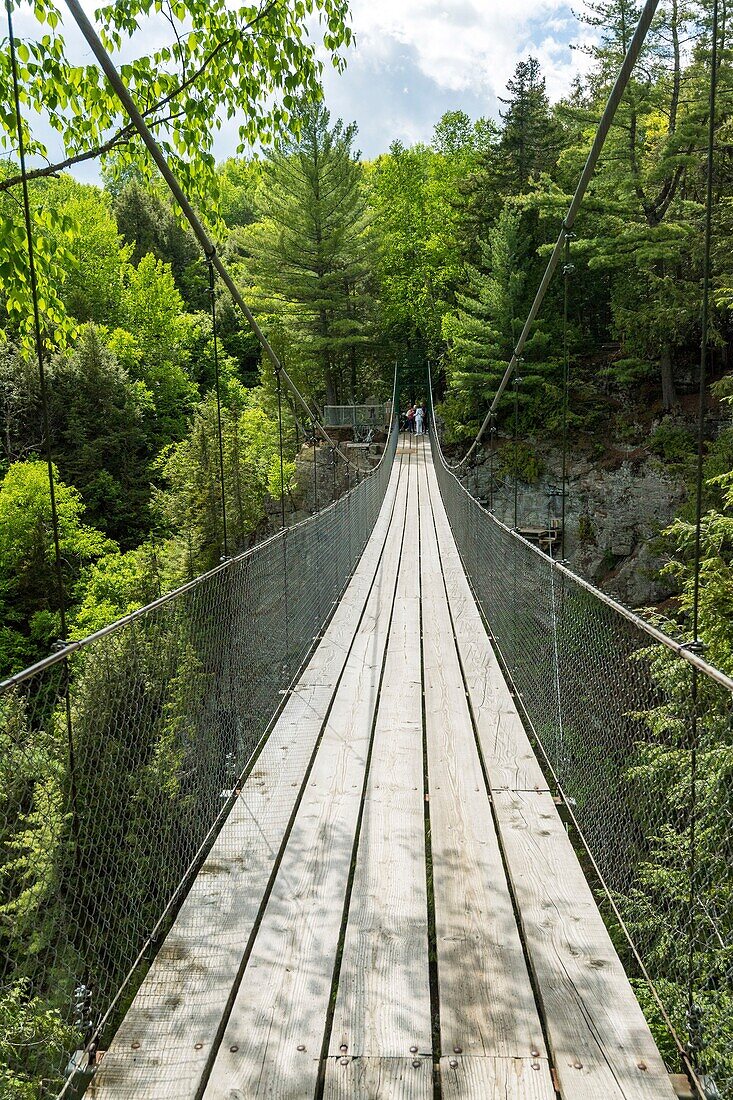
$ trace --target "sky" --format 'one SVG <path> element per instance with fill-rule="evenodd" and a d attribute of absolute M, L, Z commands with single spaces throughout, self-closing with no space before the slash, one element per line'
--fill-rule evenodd
<path fill-rule="evenodd" d="M 332 117 L 358 123 L 357 146 L 368 160 L 387 150 L 393 140 L 430 142 L 434 126 L 445 111 L 462 109 L 474 120 L 482 116 L 497 118 L 507 83 L 517 63 L 531 54 L 540 60 L 550 98 L 554 101 L 568 91 L 574 76 L 586 68 L 588 56 L 572 47 L 589 41 L 589 29 L 579 21 L 565 0 L 351 0 L 352 24 L 357 44 L 347 51 L 347 70 L 340 75 L 329 63 L 324 66 L 324 92 Z M 214 152 L 218 160 L 234 154 L 237 143 L 236 120 L 225 123 L 215 138 Z M 92 61 L 91 54 L 69 17 L 64 30 L 69 55 L 81 63 Z M 15 31 L 22 37 L 43 33 L 29 10 L 19 10 Z M 74 173 L 90 182 L 99 180 L 98 164 L 87 164 Z M 158 44 L 155 26 L 145 30 L 147 49 Z M 54 138 L 43 126 L 38 132 L 53 149 Z M 92 18 L 96 0 L 82 0 Z"/>
<path fill-rule="evenodd" d="M 350 53 L 346 73 L 326 72 L 324 80 L 326 99 L 333 115 L 359 124 L 359 146 L 367 159 L 385 151 L 396 137 L 406 143 L 430 140 L 434 124 L 446 110 L 462 109 L 473 119 L 483 116 L 498 118 L 499 100 L 517 63 L 531 54 L 539 58 L 552 101 L 567 92 L 575 75 L 589 64 L 586 55 L 570 47 L 589 41 L 589 28 L 580 23 L 565 0 L 351 0 L 356 46 Z"/>

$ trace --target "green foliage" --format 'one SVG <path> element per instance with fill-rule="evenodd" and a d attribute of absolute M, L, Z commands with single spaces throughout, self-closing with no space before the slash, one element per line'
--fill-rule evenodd
<path fill-rule="evenodd" d="M 669 463 L 684 463 L 697 453 L 697 444 L 693 433 L 681 424 L 677 423 L 671 418 L 665 417 L 655 429 L 650 438 L 649 445 L 651 450 Z"/>
<path fill-rule="evenodd" d="M 69 240 L 69 250 L 72 257 L 63 285 L 63 296 L 66 309 L 78 323 L 91 322 L 113 326 L 120 323 L 123 275 L 130 257 L 131 249 L 122 247 L 117 223 L 112 213 L 108 195 L 96 188 L 72 185 L 68 177 L 53 189 L 62 192 L 68 188 L 69 194 L 61 206 L 63 213 L 72 221 L 74 228 Z"/>
<path fill-rule="evenodd" d="M 195 201 L 216 193 L 217 178 L 211 149 L 214 137 L 225 119 L 238 117 L 240 146 L 271 142 L 279 128 L 289 122 L 298 96 L 317 98 L 323 63 L 318 56 L 319 46 L 338 69 L 344 66 L 342 51 L 351 41 L 346 0 L 287 0 L 255 10 L 249 5 L 230 5 L 224 0 L 181 0 L 170 8 L 169 25 L 163 23 L 159 5 L 127 0 L 103 5 L 96 13 L 96 22 L 106 47 L 129 58 L 121 67 L 122 78 L 164 148 L 169 162 Z M 94 60 L 78 66 L 69 58 L 58 6 L 51 0 L 36 0 L 31 7 L 39 26 L 35 35 L 18 43 L 18 67 L 27 151 L 44 165 L 35 171 L 36 177 L 53 176 L 62 166 L 112 154 L 114 177 L 150 172 L 147 154 Z M 64 325 L 64 311 L 57 292 L 66 265 L 64 251 L 70 230 L 67 222 L 47 208 L 35 206 L 33 217 L 46 322 L 58 330 Z M 17 312 L 23 325 L 29 315 L 24 234 L 21 224 L 10 217 L 0 223 L 0 271 L 9 313 Z M 62 161 L 56 163 L 40 132 L 33 132 L 29 120 L 39 115 L 63 147 Z M 14 151 L 16 141 L 14 112 L 6 107 L 0 114 L 0 147 Z M 0 69 L 0 103 L 12 104 L 11 76 L 7 53 Z M 17 170 L 9 169 L 0 182 L 0 192 L 18 186 Z M 156 42 L 155 49 L 135 55 L 138 41 Z M 305 23 L 315 14 L 319 17 L 308 35 Z"/>
<path fill-rule="evenodd" d="M 153 396 L 144 381 L 132 381 L 103 341 L 103 334 L 92 324 L 83 329 L 73 354 L 60 357 L 54 365 L 52 384 L 52 449 L 63 478 L 79 490 L 85 502 L 87 519 L 127 547 L 140 541 L 149 523 L 147 512 L 149 493 L 149 423 L 155 412 Z"/>
<path fill-rule="evenodd" d="M 201 251 L 190 229 L 184 228 L 174 212 L 171 202 L 162 196 L 157 188 L 147 186 L 138 179 L 133 179 L 114 195 L 113 209 L 119 231 L 129 250 L 131 261 L 137 268 L 148 254 L 168 265 L 179 289 L 186 287 L 189 270 L 201 257 Z M 200 305 L 202 300 L 201 290 L 206 287 L 207 277 L 201 263 L 199 273 L 202 286 L 194 300 Z"/>
<path fill-rule="evenodd" d="M 11 465 L 0 484 L 0 603 L 3 613 L 3 625 L 0 629 L 0 667 L 16 669 L 46 653 L 59 634 L 58 608 L 60 600 L 54 554 L 48 470 L 44 461 L 27 461 Z M 84 506 L 79 491 L 63 483 L 55 469 L 56 495 L 63 582 L 67 593 L 73 592 L 82 568 L 116 547 L 114 543 L 84 521 Z"/>
<path fill-rule="evenodd" d="M 161 471 L 167 487 L 156 496 L 156 506 L 163 522 L 175 537 L 169 551 L 173 556 L 172 568 L 182 576 L 191 576 L 218 563 L 223 547 L 223 532 L 216 401 L 211 393 L 196 408 L 190 433 L 184 440 L 165 451 L 161 459 Z M 230 382 L 222 408 L 225 495 L 230 553 L 245 548 L 264 515 L 264 501 L 269 492 L 279 495 L 280 485 L 279 447 L 277 425 L 262 406 L 263 393 L 249 390 Z M 286 487 L 290 484 L 295 467 L 288 461 L 285 467 Z"/>
<path fill-rule="evenodd" d="M 501 115 L 503 123 L 500 147 L 505 185 L 511 193 L 524 193 L 532 176 L 548 170 L 553 164 L 559 142 L 558 127 L 551 114 L 543 77 L 537 59 L 529 57 L 517 64 L 513 77 L 507 83 L 509 98 L 502 100 L 508 108 Z"/>
<path fill-rule="evenodd" d="M 514 477 L 525 483 L 534 483 L 541 477 L 544 471 L 544 464 L 533 446 L 518 440 L 517 443 L 506 443 L 499 450 L 499 473 L 501 477 L 514 479 Z"/>
<path fill-rule="evenodd" d="M 32 995 L 28 981 L 21 980 L 0 992 L 0 1094 L 7 1100 L 40 1100 L 46 1088 L 57 1091 L 63 1083 L 62 1075 L 48 1076 L 48 1066 L 63 1062 L 68 1051 L 75 1045 L 76 1037 L 72 1028 L 63 1021 L 58 1011 L 48 1006 L 40 997 Z M 45 1086 L 42 1091 L 41 1078 Z"/>
<path fill-rule="evenodd" d="M 123 328 L 112 333 L 110 347 L 132 378 L 142 381 L 152 395 L 154 410 L 153 430 L 156 448 L 180 438 L 185 434 L 187 418 L 199 394 L 189 374 L 189 359 L 186 340 L 191 328 L 185 318 L 183 301 L 169 267 L 150 253 L 143 257 L 137 268 L 128 267 L 122 297 Z"/>
<path fill-rule="evenodd" d="M 83 571 L 79 583 L 80 599 L 72 615 L 71 637 L 82 638 L 154 600 L 162 594 L 164 584 L 158 548 L 153 543 L 147 543 L 125 553 L 113 551 L 106 554 Z"/>
<path fill-rule="evenodd" d="M 441 331 L 442 316 L 452 301 L 453 290 L 460 278 L 460 260 L 456 247 L 457 204 L 459 183 L 476 158 L 476 129 L 469 131 L 464 118 L 457 113 L 445 116 L 436 127 L 436 149 L 418 145 L 408 149 L 398 142 L 393 142 L 388 155 L 378 157 L 369 174 L 370 195 L 378 244 L 377 271 L 385 325 L 392 338 L 402 344 L 419 345 L 428 357 L 439 355 L 443 342 Z"/>

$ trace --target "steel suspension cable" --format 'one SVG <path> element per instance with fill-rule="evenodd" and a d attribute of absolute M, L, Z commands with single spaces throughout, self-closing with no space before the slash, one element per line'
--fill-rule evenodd
<path fill-rule="evenodd" d="M 43 337 L 40 317 L 38 285 L 26 165 L 25 142 L 23 133 L 16 43 L 13 24 L 11 0 L 6 0 L 6 5 L 15 117 L 18 139 L 18 149 L 21 172 L 24 218 L 33 314 L 34 338 L 40 385 L 44 447 L 49 482 L 55 569 L 58 591 L 61 639 L 65 642 L 67 633 L 65 588 L 64 588 L 59 524 L 52 454 L 48 388 L 44 357 Z"/>
<path fill-rule="evenodd" d="M 223 542 L 223 558 L 228 558 L 228 543 L 226 499 L 225 484 L 221 394 L 219 361 L 214 267 L 211 256 L 207 256 L 207 260 L 209 276 L 209 284 L 210 306 L 212 325 L 216 399 L 219 465 Z"/>
<path fill-rule="evenodd" d="M 487 413 L 470 448 L 460 461 L 448 468 L 456 469 L 463 465 L 476 450 L 507 386 L 521 358 L 526 343 L 562 254 L 566 238 L 573 226 L 591 180 L 614 118 L 645 40 L 649 28 L 660 0 L 646 0 L 632 39 L 597 128 L 593 143 L 533 302 L 508 365 Z"/>
<path fill-rule="evenodd" d="M 345 462 L 350 462 L 350 458 L 333 441 L 310 405 L 285 369 L 274 349 L 259 325 L 219 255 L 213 242 L 170 167 L 164 154 L 144 119 L 103 43 L 78 0 L 65 0 L 66 5 L 138 134 L 143 142 L 207 256 L 215 268 L 235 303 L 244 315 L 274 370 L 279 373 L 308 418 L 312 419 L 320 436 L 331 446 L 336 446 Z"/>

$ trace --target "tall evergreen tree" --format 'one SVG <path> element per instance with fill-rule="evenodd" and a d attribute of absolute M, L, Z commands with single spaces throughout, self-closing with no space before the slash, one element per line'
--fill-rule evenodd
<path fill-rule="evenodd" d="M 243 241 L 249 253 L 248 269 L 262 290 L 269 309 L 285 323 L 301 370 L 328 404 L 334 404 L 348 395 L 355 397 L 360 353 L 370 339 L 368 294 L 369 236 L 366 196 L 357 152 L 353 149 L 357 125 L 330 124 L 329 111 L 322 104 L 301 107 L 299 136 L 284 142 L 267 158 L 258 198 L 262 220 L 243 231 Z"/>
<path fill-rule="evenodd" d="M 557 131 L 551 113 L 544 80 L 538 60 L 530 56 L 527 60 L 518 63 L 513 76 L 507 83 L 508 97 L 500 100 L 507 106 L 507 110 L 501 113 L 503 128 L 500 147 L 503 163 L 503 173 L 509 190 L 517 194 L 525 191 L 533 175 L 549 169 L 554 162 L 557 142 Z"/>
<path fill-rule="evenodd" d="M 456 295 L 457 309 L 444 317 L 443 330 L 448 347 L 446 370 L 449 388 L 444 413 L 453 435 L 472 434 L 494 395 L 515 347 L 528 306 L 527 294 L 533 290 L 527 276 L 529 268 L 528 243 L 531 238 L 519 209 L 511 200 L 505 204 L 488 240 L 482 247 L 482 267 L 467 265 L 467 283 L 464 291 Z M 551 339 L 544 325 L 537 324 L 524 349 L 526 362 L 521 371 L 524 383 L 519 398 L 521 404 L 546 400 Z"/>

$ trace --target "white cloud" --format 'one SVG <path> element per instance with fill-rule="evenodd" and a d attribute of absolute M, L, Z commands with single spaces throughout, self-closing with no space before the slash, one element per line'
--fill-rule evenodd
<path fill-rule="evenodd" d="M 353 26 L 357 40 L 356 51 L 374 62 L 388 58 L 395 45 L 412 50 L 420 72 L 443 90 L 495 96 L 501 94 L 518 61 L 531 52 L 541 58 L 551 96 L 556 97 L 566 91 L 584 58 L 569 48 L 568 37 L 584 40 L 586 28 L 576 22 L 565 0 L 460 0 L 352 0 Z"/>
<path fill-rule="evenodd" d="M 334 116 L 358 121 L 361 147 L 368 158 L 384 151 L 395 137 L 405 142 L 430 141 L 434 125 L 446 110 L 464 109 L 473 119 L 481 115 L 497 118 L 507 83 L 519 61 L 531 54 L 540 60 L 550 98 L 555 101 L 568 91 L 574 77 L 588 67 L 588 57 L 570 46 L 589 42 L 588 28 L 577 20 L 567 0 L 350 0 L 357 46 L 348 53 L 348 70 L 340 76 L 327 64 L 324 76 L 325 96 Z"/>

